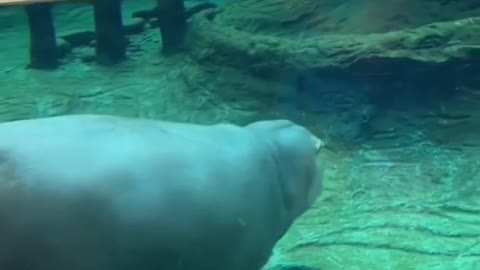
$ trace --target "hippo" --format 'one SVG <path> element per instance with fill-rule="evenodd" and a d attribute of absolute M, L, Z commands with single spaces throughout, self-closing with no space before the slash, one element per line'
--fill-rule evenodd
<path fill-rule="evenodd" d="M 276 243 L 283 237 L 298 217 L 310 208 L 321 193 L 322 169 L 316 156 L 324 143 L 305 128 L 288 120 L 263 120 L 241 126 L 227 123 L 208 125 L 134 118 L 109 115 L 75 114 L 0 123 L 0 269 L 15 270 L 257 270 L 266 264 Z"/>

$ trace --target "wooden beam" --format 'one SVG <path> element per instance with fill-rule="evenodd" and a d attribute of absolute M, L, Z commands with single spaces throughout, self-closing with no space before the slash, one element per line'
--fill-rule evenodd
<path fill-rule="evenodd" d="M 123 29 L 123 25 L 121 5 L 121 0 L 93 0 L 96 38 L 96 62 L 103 65 L 113 65 L 122 62 L 126 57 L 126 49 L 127 41 Z"/>
<path fill-rule="evenodd" d="M 4 6 L 21 5 L 35 4 L 42 3 L 62 2 L 72 1 L 70 0 L 0 0 L 0 6 Z"/>
<path fill-rule="evenodd" d="M 42 3 L 30 4 L 25 6 L 25 10 L 27 15 L 30 35 L 30 62 L 29 67 L 36 69 L 55 69 L 58 65 L 58 54 L 55 29 L 52 12 L 52 3 Z"/>
<path fill-rule="evenodd" d="M 184 4 L 184 0 L 157 0 L 157 7 L 156 9 L 158 21 L 162 39 L 162 49 L 163 53 L 167 55 L 176 53 L 180 51 L 183 44 L 184 38 L 185 33 L 187 29 L 187 16 Z"/>

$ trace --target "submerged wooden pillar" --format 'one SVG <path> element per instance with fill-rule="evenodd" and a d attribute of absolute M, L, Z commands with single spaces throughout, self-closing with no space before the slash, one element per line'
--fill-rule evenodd
<path fill-rule="evenodd" d="M 30 62 L 29 67 L 36 69 L 55 69 L 59 65 L 57 51 L 56 36 L 52 12 L 52 3 L 37 3 L 35 4 L 30 4 L 25 6 L 25 10 L 28 18 L 28 22 L 30 33 L 30 47 L 29 51 L 30 57 Z"/>
<path fill-rule="evenodd" d="M 125 60 L 127 43 L 123 30 L 122 9 L 121 0 L 93 0 L 94 12 L 94 17 L 96 37 L 96 62 L 103 65 L 111 65 L 119 63 Z"/>
<path fill-rule="evenodd" d="M 181 48 L 187 27 L 187 19 L 186 12 L 183 0 L 157 0 L 157 10 L 158 24 L 160 29 L 162 40 L 162 50 L 164 54 L 170 54 L 178 52 Z"/>

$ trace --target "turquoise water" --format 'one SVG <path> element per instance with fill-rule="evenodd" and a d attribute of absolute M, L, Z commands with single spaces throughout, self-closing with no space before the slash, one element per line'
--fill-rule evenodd
<path fill-rule="evenodd" d="M 0 8 L 0 122 L 76 114 L 102 114 L 200 124 L 231 123 L 241 125 L 264 119 L 288 119 L 307 128 L 326 144 L 317 157 L 323 168 L 323 189 L 314 205 L 298 218 L 276 245 L 265 269 L 447 269 L 480 270 L 480 36 L 480 4 L 475 1 L 390 0 L 386 1 L 326 0 L 246 0 L 214 1 L 209 6 L 200 1 L 185 1 L 186 15 L 175 5 L 182 2 L 163 1 L 161 9 L 155 11 L 156 1 L 126 1 L 121 2 L 121 14 L 113 12 L 113 4 L 98 7 L 97 25 L 93 5 L 86 3 L 57 3 L 30 10 L 37 19 L 30 25 L 24 4 Z M 20 256 L 28 247 L 12 244 L 17 249 L 0 247 L 0 266 L 11 253 L 22 259 L 36 256 Z M 83 258 L 91 264 L 68 266 L 72 269 L 100 269 L 93 256 Z M 43 270 L 17 262 L 7 270 Z M 68 253 L 45 253 L 67 261 Z M 50 11 L 53 19 L 53 28 L 45 18 Z M 40 251 L 28 250 L 29 254 L 45 254 Z M 0 221 L 0 243 L 4 236 Z M 182 16 L 189 17 L 183 28 Z M 240 251 L 237 260 L 244 260 Z"/>

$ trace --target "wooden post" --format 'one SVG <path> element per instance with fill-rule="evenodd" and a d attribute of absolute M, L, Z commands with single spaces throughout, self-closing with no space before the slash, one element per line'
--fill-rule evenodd
<path fill-rule="evenodd" d="M 187 21 L 185 8 L 183 0 L 157 0 L 157 12 L 158 22 L 161 34 L 162 40 L 162 50 L 164 54 L 170 54 L 178 52 L 180 50 L 187 27 Z"/>
<path fill-rule="evenodd" d="M 123 26 L 121 0 L 95 0 L 93 4 L 94 6 L 94 17 L 96 36 L 96 62 L 103 65 L 111 65 L 119 63 L 125 60 L 127 43 L 123 30 Z"/>
<path fill-rule="evenodd" d="M 57 51 L 56 36 L 52 12 L 52 3 L 37 3 L 35 4 L 30 4 L 25 6 L 25 10 L 27 15 L 30 34 L 30 63 L 28 67 L 36 69 L 44 69 L 48 70 L 55 69 L 59 65 Z"/>

